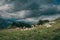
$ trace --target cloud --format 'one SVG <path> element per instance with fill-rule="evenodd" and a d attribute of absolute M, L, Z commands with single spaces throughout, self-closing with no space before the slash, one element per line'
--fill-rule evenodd
<path fill-rule="evenodd" d="M 0 1 L 1 2 L 0 5 L 0 13 L 1 17 L 7 19 L 12 19 L 10 18 L 15 19 L 22 19 L 20 18 L 25 19 L 29 21 L 31 21 L 38 20 L 43 17 L 43 19 L 53 19 L 58 17 L 57 14 L 59 14 L 60 16 L 60 13 L 58 13 L 60 10 L 60 5 L 53 4 L 53 2 L 49 3 L 48 2 L 47 0 L 28 0 L 24 1 L 20 0 L 12 0 L 14 1 L 10 0 L 9 1 L 7 0 L 7 2 L 3 0 L 4 1 Z M 5 3 L 5 4 L 4 5 L 4 3 Z"/>
<path fill-rule="evenodd" d="M 0 0 L 0 6 L 5 4 L 5 0 Z"/>
<path fill-rule="evenodd" d="M 27 18 L 24 20 L 31 21 L 38 21 L 36 19 L 32 18 Z"/>
<path fill-rule="evenodd" d="M 15 13 L 17 18 L 25 18 L 25 16 L 27 16 L 30 11 L 28 10 L 22 10 L 20 11 Z"/>
<path fill-rule="evenodd" d="M 8 4 L 2 6 L 0 6 L 0 10 L 5 10 L 9 9 Z"/>
<path fill-rule="evenodd" d="M 23 10 L 18 12 L 12 13 L 4 12 L 4 11 L 1 13 L 0 14 L 2 17 L 3 18 L 8 18 L 6 19 L 12 18 L 16 18 L 14 19 L 20 18 L 24 18 L 26 15 L 27 14 L 30 12 L 27 10 Z"/>
<path fill-rule="evenodd" d="M 60 17 L 60 14 L 57 14 L 48 16 L 43 15 L 36 19 L 41 20 L 39 19 L 44 20 L 54 20 Z"/>
<path fill-rule="evenodd" d="M 60 11 L 60 5 L 55 6 L 57 7 L 57 11 Z"/>

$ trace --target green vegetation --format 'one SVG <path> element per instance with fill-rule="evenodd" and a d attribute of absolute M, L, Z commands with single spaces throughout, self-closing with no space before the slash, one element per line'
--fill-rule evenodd
<path fill-rule="evenodd" d="M 49 22 L 49 20 L 39 20 L 37 24 L 38 25 L 42 25 Z"/>
<path fill-rule="evenodd" d="M 14 22 L 6 28 L 9 28 L 7 29 L 14 28 L 18 28 L 16 27 L 23 28 L 25 25 L 25 27 L 30 28 L 31 28 L 31 25 L 27 23 L 21 22 Z M 49 22 L 49 20 L 40 20 L 35 24 L 38 25 L 42 25 Z"/>
<path fill-rule="evenodd" d="M 53 24 L 52 27 L 46 28 L 48 27 L 41 26 L 43 27 L 39 26 L 35 29 L 22 31 L 19 29 L 12 29 L 14 30 L 8 29 L 0 30 L 0 40 L 60 40 L 60 20 L 56 20 L 53 22 L 57 22 Z"/>
<path fill-rule="evenodd" d="M 16 27 L 23 28 L 25 25 L 25 27 L 30 28 L 31 28 L 31 25 L 27 23 L 23 22 L 14 22 L 6 28 L 9 28 L 7 29 L 14 28 L 18 28 Z"/>

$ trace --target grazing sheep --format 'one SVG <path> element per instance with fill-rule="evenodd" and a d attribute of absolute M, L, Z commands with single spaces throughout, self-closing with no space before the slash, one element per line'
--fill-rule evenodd
<path fill-rule="evenodd" d="M 21 28 L 17 28 L 15 29 L 19 29 Z"/>
<path fill-rule="evenodd" d="M 53 25 L 47 24 L 46 24 L 43 26 L 50 27 Z"/>
<path fill-rule="evenodd" d="M 40 25 L 35 25 L 35 27 L 38 27 Z"/>
<path fill-rule="evenodd" d="M 33 28 L 36 26 L 32 25 L 30 26 Z"/>
<path fill-rule="evenodd" d="M 27 30 L 28 30 L 28 28 L 24 29 Z"/>
<path fill-rule="evenodd" d="M 48 22 L 52 24 L 57 23 L 53 21 L 51 21 L 53 22 Z"/>

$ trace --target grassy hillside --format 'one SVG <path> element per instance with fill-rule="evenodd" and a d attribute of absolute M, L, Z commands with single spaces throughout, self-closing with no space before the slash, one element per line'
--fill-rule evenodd
<path fill-rule="evenodd" d="M 25 30 L 21 31 L 20 29 L 8 29 L 0 30 L 0 40 L 60 40 L 60 20 L 55 20 L 54 23 L 55 21 L 54 25 L 53 23 L 51 27 L 47 27 L 42 25 L 43 26 L 39 26 L 31 30 Z"/>

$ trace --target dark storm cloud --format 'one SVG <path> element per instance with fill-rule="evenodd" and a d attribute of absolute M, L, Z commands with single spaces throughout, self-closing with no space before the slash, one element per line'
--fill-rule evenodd
<path fill-rule="evenodd" d="M 53 4 L 54 1 L 50 0 L 6 0 L 7 3 L 12 3 L 14 5 L 14 9 L 12 9 L 12 12 L 14 12 L 22 10 L 34 10 L 39 9 L 40 5 L 45 4 Z"/>
<path fill-rule="evenodd" d="M 60 15 L 60 5 L 59 4 L 60 4 L 60 1 L 59 0 L 0 0 L 0 14 L 2 18 L 7 18 L 7 19 L 10 19 L 13 18 L 13 19 L 21 19 L 22 18 L 22 19 L 30 19 L 30 20 L 33 19 L 34 20 L 34 19 L 40 19 L 42 16 L 46 18 L 49 16 L 49 18 L 54 16 L 54 17 L 56 18 L 56 17 L 59 17 L 59 16 L 57 16 L 58 13 Z M 55 17 L 56 14 L 56 17 Z"/>

